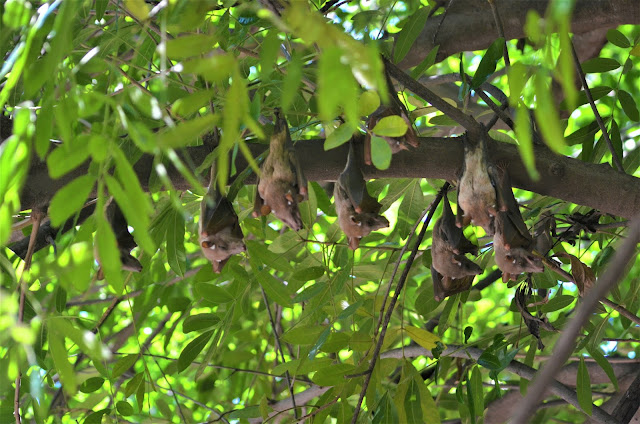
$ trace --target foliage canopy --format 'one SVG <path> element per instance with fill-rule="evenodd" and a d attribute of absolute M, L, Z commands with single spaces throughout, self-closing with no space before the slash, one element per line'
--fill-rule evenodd
<path fill-rule="evenodd" d="M 50 1 L 8 0 L 1 4 L 0 53 L 0 105 L 12 118 L 12 129 L 0 149 L 0 290 L 0 422 L 14 422 L 14 394 L 18 388 L 21 419 L 38 422 L 294 422 L 350 422 L 361 407 L 358 422 L 429 422 L 458 418 L 465 422 L 490 422 L 492 401 L 524 391 L 543 354 L 550 352 L 578 304 L 578 297 L 603 273 L 626 232 L 623 220 L 562 199 L 516 190 L 528 228 L 550 213 L 557 225 L 550 263 L 542 274 L 524 274 L 508 284 L 501 283 L 489 237 L 478 227 L 467 227 L 464 234 L 481 248 L 476 262 L 485 270 L 472 290 L 435 301 L 430 269 L 433 214 L 445 179 L 459 170 L 462 161 L 446 163 L 448 174 L 426 180 L 402 175 L 402 164 L 412 162 L 412 147 L 394 156 L 384 137 L 403 137 L 409 129 L 404 120 L 392 115 L 367 128 L 365 118 L 396 95 L 408 110 L 411 123 L 425 145 L 438 138 L 457 150 L 465 121 L 446 106 L 487 125 L 494 140 L 515 145 L 531 182 L 541 177 L 535 152 L 541 148 L 638 177 L 640 31 L 629 25 L 607 31 L 604 47 L 581 64 L 591 91 L 583 90 L 576 76 L 570 30 L 573 8 L 564 1 L 552 1 L 545 12 L 529 11 L 523 25 L 526 44 L 502 38 L 497 31 L 483 51 L 438 55 L 438 46 L 422 56 L 414 49 L 424 27 L 456 17 L 432 1 L 324 2 L 293 1 L 284 9 L 279 2 L 98 0 Z M 300 204 L 303 229 L 294 233 L 273 216 L 253 218 L 254 177 L 273 129 L 272 117 L 277 107 L 285 113 L 298 148 L 322 139 L 317 156 L 303 159 L 320 167 L 355 134 L 371 134 L 371 173 L 387 170 L 396 176 L 369 181 L 369 193 L 378 198 L 391 227 L 363 238 L 357 251 L 350 250 L 337 222 L 335 207 L 322 181 L 310 181 L 308 200 Z M 638 351 L 639 269 L 635 263 L 601 308 L 593 312 L 574 349 L 577 372 L 565 383 L 576 388 L 567 400 L 595 417 L 603 399 L 592 394 L 592 385 L 617 389 L 620 372 L 615 357 L 634 358 Z M 197 228 L 209 167 L 217 163 L 217 182 L 232 200 L 245 235 L 247 253 L 232 257 L 218 276 L 200 253 Z M 28 270 L 15 240 L 16 224 L 46 208 L 55 245 L 37 251 Z M 144 267 L 141 273 L 122 271 L 115 237 L 105 214 L 111 196 L 119 204 L 139 247 L 132 252 Z M 514 294 L 529 284 L 535 290 L 522 304 L 554 328 L 542 326 L 543 353 Z M 564 405 L 538 410 L 536 423 L 554 417 L 576 423 L 584 413 Z M 394 74 L 395 89 L 388 93 L 383 56 L 398 64 L 416 54 L 402 81 Z M 435 93 L 435 100 L 403 88 L 416 80 Z M 605 130 L 598 124 L 587 95 L 594 99 Z M 99 256 L 105 280 L 96 279 Z M 504 22 L 512 9 L 496 9 Z M 429 229 L 418 237 L 424 215 Z M 81 212 L 93 200 L 95 212 Z"/>

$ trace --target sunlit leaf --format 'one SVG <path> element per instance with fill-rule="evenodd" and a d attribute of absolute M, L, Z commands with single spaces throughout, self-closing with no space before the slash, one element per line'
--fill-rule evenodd
<path fill-rule="evenodd" d="M 421 7 L 408 18 L 399 34 L 397 34 L 396 39 L 394 53 L 394 62 L 397 63 L 403 59 L 417 39 L 425 25 L 430 11 L 430 7 Z"/>
<path fill-rule="evenodd" d="M 382 138 L 375 136 L 371 136 L 371 155 L 373 163 L 376 168 L 384 170 L 388 168 L 391 162 L 392 152 L 390 147 L 386 141 Z"/>

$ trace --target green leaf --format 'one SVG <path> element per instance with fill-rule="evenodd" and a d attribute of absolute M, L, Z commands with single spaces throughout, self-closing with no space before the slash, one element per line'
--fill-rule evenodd
<path fill-rule="evenodd" d="M 166 41 L 166 56 L 172 59 L 182 59 L 194 56 L 199 56 L 200 54 L 210 52 L 213 48 L 216 42 L 216 37 L 208 34 L 189 34 L 170 39 Z"/>
<path fill-rule="evenodd" d="M 482 366 L 492 371 L 499 371 L 503 369 L 498 357 L 492 353 L 485 350 L 478 359 L 477 363 Z"/>
<path fill-rule="evenodd" d="M 474 75 L 470 84 L 471 89 L 478 89 L 489 77 L 489 76 L 495 72 L 497 63 L 503 56 L 503 51 L 505 44 L 504 38 L 497 38 L 487 50 L 480 63 Z"/>
<path fill-rule="evenodd" d="M 195 287 L 196 293 L 205 300 L 215 304 L 226 303 L 233 301 L 234 297 L 230 294 L 223 288 L 213 284 L 207 283 L 198 283 Z"/>
<path fill-rule="evenodd" d="M 582 63 L 581 66 L 584 73 L 602 73 L 611 71 L 617 69 L 622 65 L 616 60 L 611 58 L 607 58 L 595 57 L 597 58 L 590 59 Z"/>
<path fill-rule="evenodd" d="M 149 6 L 142 0 L 124 0 L 125 6 L 134 17 L 139 20 L 143 21 L 147 19 L 150 11 Z"/>
<path fill-rule="evenodd" d="M 185 227 L 185 221 L 181 214 L 176 211 L 173 211 L 172 218 L 168 224 L 167 230 L 166 251 L 168 262 L 172 270 L 178 275 L 183 276 L 186 269 L 186 256 L 184 243 Z"/>
<path fill-rule="evenodd" d="M 56 192 L 51 202 L 49 209 L 49 215 L 53 226 L 60 226 L 69 218 L 81 209 L 86 201 L 94 186 L 96 178 L 91 175 L 83 175 L 75 179 Z"/>
<path fill-rule="evenodd" d="M 422 74 L 435 63 L 435 62 L 439 48 L 439 45 L 437 45 L 431 49 L 431 50 L 422 62 L 411 71 L 411 77 L 416 80 L 421 77 Z"/>
<path fill-rule="evenodd" d="M 87 416 L 87 417 L 83 422 L 83 424 L 100 424 L 102 423 L 102 419 L 104 415 L 108 415 L 111 411 L 111 409 L 103 409 L 98 411 L 94 412 Z"/>
<path fill-rule="evenodd" d="M 95 3 L 96 20 L 98 21 L 102 20 L 103 17 L 109 2 L 109 0 L 96 0 Z"/>
<path fill-rule="evenodd" d="M 549 86 L 545 82 L 542 74 L 538 74 L 535 78 L 536 95 L 538 100 L 538 104 L 534 111 L 538 126 L 543 136 L 545 143 L 553 150 L 557 153 L 563 154 L 565 147 L 563 131 Z"/>
<path fill-rule="evenodd" d="M 482 378 L 481 373 L 479 367 L 474 366 L 471 372 L 471 377 L 469 381 L 469 385 L 468 389 L 471 395 L 473 400 L 474 410 L 477 416 L 483 416 L 484 406 L 483 387 L 482 382 Z"/>
<path fill-rule="evenodd" d="M 631 44 L 626 36 L 622 34 L 619 30 L 615 29 L 609 29 L 607 32 L 606 37 L 608 41 L 618 47 L 623 48 L 627 48 L 631 47 Z"/>
<path fill-rule="evenodd" d="M 590 355 L 605 372 L 614 386 L 615 390 L 618 391 L 618 383 L 617 378 L 613 369 L 611 365 L 606 358 L 602 353 L 599 347 L 593 347 L 588 344 L 586 347 Z"/>
<path fill-rule="evenodd" d="M 327 326 L 324 330 L 320 335 L 315 343 L 309 352 L 308 357 L 309 360 L 314 360 L 321 347 L 324 345 L 328 338 L 331 332 L 331 326 Z"/>
<path fill-rule="evenodd" d="M 102 387 L 104 383 L 105 379 L 100 377 L 91 377 L 86 380 L 80 385 L 79 390 L 83 393 L 91 393 L 96 391 Z"/>
<path fill-rule="evenodd" d="M 116 379 L 126 372 L 128 370 L 134 366 L 140 356 L 136 354 L 130 354 L 122 357 L 117 361 L 113 367 L 111 374 L 111 379 Z"/>
<path fill-rule="evenodd" d="M 400 137 L 406 134 L 408 128 L 407 124 L 402 117 L 395 115 L 391 115 L 383 118 L 376 124 L 372 131 L 375 134 L 382 137 L 386 136 L 389 137 Z"/>
<path fill-rule="evenodd" d="M 49 337 L 49 351 L 52 357 L 55 366 L 58 372 L 65 393 L 71 396 L 75 394 L 77 390 L 77 384 L 75 372 L 72 365 L 69 360 L 67 351 L 64 345 L 64 337 L 57 333 L 54 337 Z"/>
<path fill-rule="evenodd" d="M 553 298 L 549 300 L 549 302 L 545 304 L 540 307 L 541 312 L 547 313 L 563 309 L 573 303 L 577 299 L 573 296 L 569 295 L 558 295 Z"/>
<path fill-rule="evenodd" d="M 577 372 L 577 381 L 576 386 L 578 401 L 580 405 L 583 410 L 587 415 L 591 415 L 593 406 L 592 399 L 592 395 L 590 379 L 588 371 L 583 357 L 581 355 L 580 361 Z"/>
<path fill-rule="evenodd" d="M 437 342 L 442 341 L 439 337 L 432 333 L 417 327 L 407 326 L 405 330 L 411 339 L 418 344 L 428 350 L 435 348 Z"/>
<path fill-rule="evenodd" d="M 124 282 L 121 275 L 121 269 L 122 265 L 115 235 L 110 225 L 102 213 L 97 213 L 104 208 L 99 206 L 104 202 L 100 199 L 96 211 L 96 227 L 95 243 L 97 244 L 98 256 L 101 268 L 109 285 L 118 295 L 121 294 L 124 288 Z"/>
<path fill-rule="evenodd" d="M 407 422 L 410 423 L 420 424 L 424 422 L 423 418 L 421 401 L 420 392 L 420 388 L 413 377 L 411 378 L 408 383 L 407 391 L 405 395 L 404 406 Z"/>
<path fill-rule="evenodd" d="M 322 53 L 319 60 L 318 69 L 318 85 L 317 94 L 318 110 L 320 119 L 326 122 L 331 121 L 343 110 L 348 123 L 357 126 L 359 122 L 357 98 L 358 100 L 358 92 L 357 85 L 350 68 L 343 63 L 342 59 L 345 54 L 344 49 L 337 47 L 327 47 Z"/>
<path fill-rule="evenodd" d="M 355 367 L 352 364 L 340 363 L 338 364 L 332 364 L 318 370 L 311 379 L 316 384 L 322 386 L 331 386 L 343 384 L 346 380 L 344 376 L 352 373 Z"/>
<path fill-rule="evenodd" d="M 302 267 L 294 272 L 292 277 L 297 280 L 305 282 L 315 280 L 325 275 L 325 268 L 322 266 L 312 266 L 308 267 Z"/>
<path fill-rule="evenodd" d="M 219 123 L 219 116 L 214 114 L 209 114 L 204 116 L 195 118 L 191 120 L 182 122 L 176 126 L 160 132 L 157 136 L 156 145 L 161 149 L 177 148 L 184 147 L 193 143 L 198 138 L 210 131 Z"/>
<path fill-rule="evenodd" d="M 240 409 L 235 409 L 229 413 L 228 420 L 232 420 L 236 421 L 242 419 L 247 420 L 251 418 L 257 418 L 261 416 L 260 407 L 259 405 L 250 406 Z"/>
<path fill-rule="evenodd" d="M 350 140 L 355 130 L 355 128 L 350 124 L 345 123 L 331 132 L 325 140 L 324 145 L 324 150 L 326 151 L 337 147 L 345 143 Z"/>
<path fill-rule="evenodd" d="M 272 276 L 267 269 L 263 269 L 255 274 L 257 281 L 267 294 L 269 299 L 274 301 L 280 305 L 286 307 L 291 307 L 292 294 L 288 285 L 286 285 Z M 250 256 L 250 263 L 252 260 Z"/>
<path fill-rule="evenodd" d="M 203 314 L 192 315 L 186 318 L 183 323 L 183 332 L 187 333 L 212 327 L 216 325 L 220 322 L 220 318 L 216 315 L 211 313 L 201 313 Z"/>
<path fill-rule="evenodd" d="M 195 339 L 190 342 L 182 351 L 178 359 L 177 368 L 179 373 L 181 372 L 191 365 L 198 355 L 204 348 L 211 338 L 213 334 L 213 331 L 207 331 L 199 336 Z"/>
<path fill-rule="evenodd" d="M 518 149 L 523 162 L 524 163 L 529 175 L 534 181 L 538 180 L 540 176 L 535 165 L 535 157 L 534 153 L 530 117 L 528 110 L 520 102 L 516 110 L 515 123 L 515 134 L 518 141 Z"/>
<path fill-rule="evenodd" d="M 317 325 L 309 325 L 307 326 L 299 325 L 294 327 L 283 334 L 281 338 L 285 342 L 296 345 L 308 345 L 316 343 L 321 334 L 325 331 L 325 327 Z"/>
<path fill-rule="evenodd" d="M 125 397 L 129 397 L 130 396 L 137 391 L 139 387 L 144 380 L 144 372 L 139 372 L 132 378 L 129 381 L 126 385 L 124 391 Z"/>
<path fill-rule="evenodd" d="M 209 57 L 190 60 L 182 63 L 184 73 L 195 73 L 200 75 L 207 81 L 211 83 L 221 83 L 229 79 L 237 65 L 236 60 L 233 55 L 227 54 L 216 54 Z"/>
<path fill-rule="evenodd" d="M 177 99 L 171 106 L 171 111 L 175 114 L 184 117 L 190 116 L 209 104 L 211 100 L 216 93 L 216 89 L 210 89 L 208 90 L 200 90 L 181 98 Z"/>
<path fill-rule="evenodd" d="M 374 112 L 380 105 L 380 98 L 377 92 L 369 90 L 362 93 L 358 101 L 358 112 L 360 116 L 368 116 Z"/>
<path fill-rule="evenodd" d="M 303 72 L 303 64 L 299 54 L 293 54 L 291 60 L 286 67 L 287 73 L 284 78 L 282 83 L 281 104 L 282 109 L 286 114 L 294 103 L 296 96 L 299 96 L 299 89 L 301 84 Z"/>
<path fill-rule="evenodd" d="M 390 165 L 392 156 L 392 152 L 390 147 L 386 141 L 382 138 L 375 136 L 371 136 L 371 150 L 372 162 L 375 167 L 379 169 L 383 170 L 387 169 Z"/>
<path fill-rule="evenodd" d="M 319 294 L 324 292 L 328 288 L 328 284 L 325 282 L 316 282 L 305 289 L 301 292 L 296 295 L 292 300 L 293 303 L 305 302 L 311 299 Z"/>
<path fill-rule="evenodd" d="M 284 255 L 277 254 L 270 251 L 264 243 L 253 240 L 247 240 L 246 244 L 250 261 L 254 259 L 257 263 L 253 271 L 260 269 L 264 266 L 274 269 L 278 271 L 287 272 L 294 270 Z"/>
<path fill-rule="evenodd" d="M 430 7 L 421 7 L 410 16 L 405 23 L 401 31 L 396 36 L 396 41 L 394 51 L 394 62 L 397 63 L 403 59 L 417 39 L 425 25 L 430 11 Z"/>
<path fill-rule="evenodd" d="M 134 409 L 132 405 L 125 401 L 118 401 L 116 404 L 116 409 L 120 415 L 125 416 L 129 416 L 134 414 Z"/>
<path fill-rule="evenodd" d="M 388 392 L 386 392 L 380 400 L 374 413 L 372 424 L 377 424 L 398 423 L 398 414 L 395 406 Z"/>
<path fill-rule="evenodd" d="M 640 120 L 640 115 L 637 106 L 633 97 L 625 90 L 619 89 L 618 92 L 618 99 L 625 113 L 631 120 L 636 122 Z"/>

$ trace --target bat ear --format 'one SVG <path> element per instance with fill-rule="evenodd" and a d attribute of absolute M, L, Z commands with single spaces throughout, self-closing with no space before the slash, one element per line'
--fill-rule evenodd
<path fill-rule="evenodd" d="M 503 283 L 508 283 L 512 278 L 511 279 L 511 274 L 504 272 L 503 271 L 502 279 Z"/>
<path fill-rule="evenodd" d="M 356 237 L 348 237 L 349 245 L 350 249 L 355 250 L 359 247 L 360 238 Z"/>
<path fill-rule="evenodd" d="M 260 214 L 263 216 L 268 216 L 271 211 L 271 207 L 267 205 L 263 205 L 260 209 Z"/>

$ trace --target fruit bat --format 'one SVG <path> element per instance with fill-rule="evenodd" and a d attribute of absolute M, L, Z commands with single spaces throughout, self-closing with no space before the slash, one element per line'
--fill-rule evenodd
<path fill-rule="evenodd" d="M 404 120 L 408 127 L 407 131 L 403 136 L 397 137 L 381 136 L 389 145 L 393 153 L 397 153 L 402 150 L 408 150 L 409 146 L 417 147 L 419 143 L 417 135 L 413 127 L 412 122 L 409 117 L 409 113 L 405 106 L 399 99 L 395 88 L 390 78 L 389 74 L 385 70 L 386 84 L 390 99 L 389 105 L 380 105 L 369 117 L 367 123 L 367 128 L 371 131 L 382 118 L 395 115 L 399 116 Z M 371 153 L 370 149 L 371 137 L 371 133 L 367 132 L 365 139 L 365 163 L 371 165 Z"/>
<path fill-rule="evenodd" d="M 243 233 L 240 227 L 237 215 L 232 204 L 218 189 L 215 166 L 215 161 L 211 168 L 211 176 L 208 191 L 202 200 L 199 233 L 199 243 L 204 255 L 212 264 L 214 272 L 219 273 L 232 255 L 247 251 L 243 239 Z"/>
<path fill-rule="evenodd" d="M 443 211 L 441 216 L 434 225 L 431 250 L 432 258 L 432 263 L 431 267 L 434 291 L 434 298 L 439 302 L 446 297 L 469 289 L 475 275 L 482 274 L 482 269 L 466 257 L 466 253 L 477 254 L 477 246 L 466 239 L 461 228 L 456 225 L 456 220 L 446 195 L 443 199 Z"/>
<path fill-rule="evenodd" d="M 496 263 L 503 272 L 503 281 L 506 282 L 524 272 L 540 272 L 544 270 L 541 258 L 533 253 L 535 242 L 528 230 L 520 212 L 518 204 L 513 194 L 509 177 L 507 171 L 503 170 L 499 176 L 498 191 L 506 210 L 500 210 L 495 218 L 494 250 Z"/>
<path fill-rule="evenodd" d="M 142 270 L 142 266 L 138 260 L 130 254 L 131 250 L 138 246 L 129 232 L 126 220 L 118 204 L 112 199 L 107 207 L 106 212 L 107 219 L 110 224 L 115 235 L 123 271 L 139 272 Z M 97 277 L 100 281 L 105 278 L 101 268 L 98 271 Z"/>
<path fill-rule="evenodd" d="M 471 140 L 468 133 L 463 137 L 464 149 L 464 159 L 462 173 L 458 183 L 458 205 L 457 226 L 463 227 L 471 223 L 482 227 L 487 234 L 491 236 L 495 233 L 494 224 L 495 217 L 498 211 L 500 200 L 497 195 L 496 186 L 498 179 L 497 168 L 488 160 L 487 143 L 488 135 L 483 131 L 480 140 Z M 500 205 L 500 209 L 504 209 L 504 205 Z"/>
<path fill-rule="evenodd" d="M 261 169 L 261 175 L 257 185 L 256 202 L 254 208 L 254 216 L 266 215 L 271 211 L 287 225 L 295 231 L 300 230 L 303 226 L 298 206 L 298 202 L 302 201 L 307 195 L 307 183 L 294 150 L 287 122 L 280 110 L 275 109 L 275 126 L 273 134 L 270 140 L 270 148 L 269 153 Z"/>
<path fill-rule="evenodd" d="M 334 199 L 340 227 L 348 238 L 349 246 L 352 250 L 358 248 L 360 239 L 373 231 L 389 226 L 389 221 L 379 213 L 382 206 L 377 200 L 369 195 L 362 172 L 356 162 L 353 145 L 353 140 L 349 144 L 349 151 L 345 168 L 339 177 L 334 187 Z"/>

